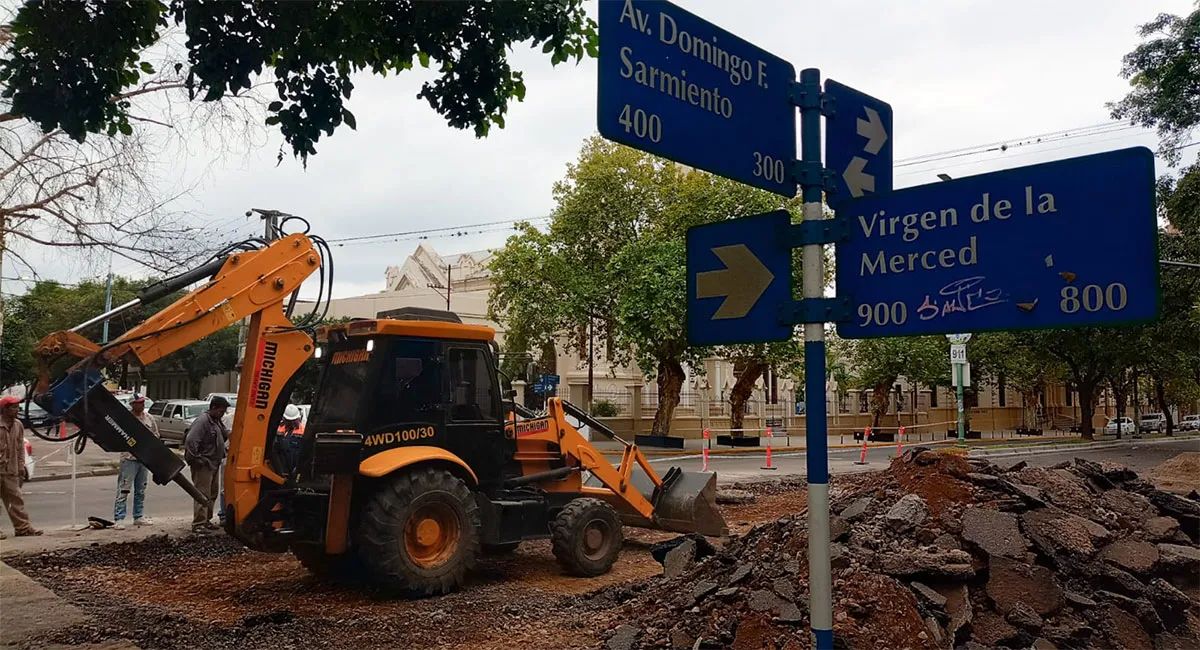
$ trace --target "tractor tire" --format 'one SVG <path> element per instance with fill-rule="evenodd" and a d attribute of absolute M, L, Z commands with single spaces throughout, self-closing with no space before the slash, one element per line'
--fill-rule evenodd
<path fill-rule="evenodd" d="M 586 577 L 595 577 L 608 572 L 617 559 L 622 546 L 622 525 L 616 510 L 603 501 L 593 498 L 577 498 L 568 503 L 559 513 L 552 524 L 552 551 L 561 566 L 571 575 Z"/>
<path fill-rule="evenodd" d="M 446 471 L 426 467 L 395 475 L 369 498 L 356 532 L 356 547 L 359 558 L 375 581 L 382 586 L 407 595 L 428 596 L 447 594 L 460 586 L 475 563 L 480 552 L 480 517 L 477 504 L 465 482 Z"/>
<path fill-rule="evenodd" d="M 298 545 L 290 547 L 291 552 L 308 572 L 321 579 L 341 583 L 353 583 L 361 581 L 363 577 L 362 567 L 356 556 L 351 551 L 341 555 L 329 555 L 325 553 L 318 547 Z"/>
<path fill-rule="evenodd" d="M 511 554 L 517 550 L 522 542 L 514 542 L 499 544 L 484 544 L 482 547 L 483 554 L 491 556 L 502 556 Z"/>

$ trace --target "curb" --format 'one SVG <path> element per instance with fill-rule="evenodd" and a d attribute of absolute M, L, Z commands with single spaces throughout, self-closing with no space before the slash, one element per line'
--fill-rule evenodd
<path fill-rule="evenodd" d="M 1061 453 L 1076 450 L 1090 450 L 1129 447 L 1139 445 L 1153 445 L 1193 441 L 1200 441 L 1200 436 L 1177 436 L 1148 439 L 1136 439 L 1105 441 L 1077 444 L 1048 444 L 1032 446 L 1027 448 L 1019 447 L 1009 447 L 992 450 L 973 450 L 970 455 L 974 457 L 1005 457 L 1023 455 L 1032 455 L 1046 453 Z"/>
<path fill-rule="evenodd" d="M 1044 436 L 1036 437 L 1027 436 L 1018 438 L 1000 438 L 981 440 L 966 440 L 968 447 L 985 447 L 1008 443 L 1035 443 L 1043 441 L 1056 441 L 1078 439 L 1078 436 Z M 664 451 L 650 450 L 640 447 L 638 449 L 647 457 L 694 456 L 701 454 L 702 448 Z M 760 455 L 765 454 L 766 447 L 748 447 L 744 448 L 710 449 L 709 455 Z M 930 446 L 953 445 L 958 442 L 954 439 L 928 441 L 904 441 L 903 446 Z M 772 453 L 793 452 L 806 452 L 808 448 L 804 446 L 772 446 Z M 862 443 L 854 444 L 829 444 L 826 449 L 861 449 Z M 867 448 L 895 447 L 897 443 L 893 442 L 867 443 Z M 612 456 L 623 456 L 623 450 L 601 450 L 601 455 Z M 1031 445 L 1030 446 L 1044 449 L 1047 445 Z M 1080 447 L 1080 445 L 1074 444 L 1069 447 Z M 1182 439 L 1177 437 L 1170 440 Z"/>
<path fill-rule="evenodd" d="M 82 471 L 76 471 L 75 478 L 83 478 L 101 476 L 113 476 L 119 473 L 119 468 L 105 468 Z M 52 475 L 37 475 L 25 482 L 30 483 L 72 479 L 70 474 L 54 474 Z"/>

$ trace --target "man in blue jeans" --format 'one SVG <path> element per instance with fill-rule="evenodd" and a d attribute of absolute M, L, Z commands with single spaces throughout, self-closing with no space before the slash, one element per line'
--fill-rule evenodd
<path fill-rule="evenodd" d="M 143 516 L 144 498 L 149 473 L 146 467 L 139 462 L 132 453 L 124 452 L 121 457 L 118 478 L 118 489 L 114 506 L 114 528 L 123 530 L 129 493 L 132 491 L 134 495 L 133 514 L 133 522 L 135 526 L 145 526 L 153 523 Z M 130 406 L 132 414 L 156 436 L 160 435 L 155 417 L 145 411 L 145 397 L 135 394 Z"/>

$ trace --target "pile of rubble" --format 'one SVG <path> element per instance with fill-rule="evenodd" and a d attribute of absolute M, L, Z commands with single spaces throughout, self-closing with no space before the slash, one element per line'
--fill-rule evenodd
<path fill-rule="evenodd" d="M 1193 650 L 1200 647 L 1200 500 L 1160 491 L 1123 466 L 1079 459 L 1050 468 L 1033 468 L 1020 463 L 1005 470 L 986 462 L 920 448 L 909 450 L 886 471 L 843 480 L 834 503 L 831 523 L 835 632 L 839 646 L 851 648 L 1015 648 Z M 795 515 L 757 526 L 717 550 L 699 538 L 680 538 L 657 550 L 664 564 L 663 576 L 612 588 L 597 598 L 599 607 L 613 607 L 606 647 L 611 650 L 646 648 L 714 648 L 796 650 L 808 647 L 807 520 Z"/>

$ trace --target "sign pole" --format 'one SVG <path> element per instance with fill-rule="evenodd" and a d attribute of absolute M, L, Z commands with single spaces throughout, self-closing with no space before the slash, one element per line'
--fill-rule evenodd
<path fill-rule="evenodd" d="M 826 364 L 824 323 L 817 322 L 804 324 L 805 371 L 807 466 L 808 479 L 810 623 L 817 650 L 833 650 L 832 586 L 830 548 L 829 482 L 825 388 Z M 801 96 L 801 162 L 819 167 L 821 163 L 821 82 L 819 69 L 809 68 L 801 71 L 799 84 Z M 811 244 L 802 246 L 802 299 L 823 299 L 824 259 L 824 244 Z M 823 219 L 821 174 L 802 177 L 803 221 L 814 221 Z"/>
<path fill-rule="evenodd" d="M 964 402 L 964 364 L 959 363 L 955 363 L 954 368 L 957 386 L 957 432 L 958 436 L 957 445 L 960 447 L 966 447 L 966 441 L 965 413 Z"/>

